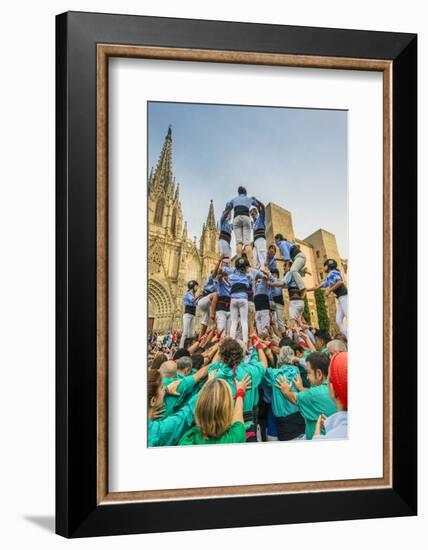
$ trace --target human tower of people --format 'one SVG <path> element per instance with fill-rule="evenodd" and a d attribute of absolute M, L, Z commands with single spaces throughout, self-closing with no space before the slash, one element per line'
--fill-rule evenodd
<path fill-rule="evenodd" d="M 327 259 L 324 265 L 327 278 L 315 288 L 305 289 L 306 257 L 298 245 L 289 241 L 280 234 L 275 234 L 275 243 L 267 247 L 264 205 L 254 197 L 249 197 L 245 188 L 239 187 L 237 196 L 227 203 L 221 217 L 217 264 L 200 291 L 198 281 L 190 280 L 184 299 L 183 328 L 180 340 L 178 334 L 165 335 L 159 350 L 156 341 L 151 341 L 148 376 L 148 446 L 210 444 L 323 438 L 334 439 L 347 437 L 347 323 L 347 289 L 334 259 Z M 322 287 L 328 295 L 333 292 L 337 300 L 336 322 L 341 331 L 332 338 L 327 330 L 314 330 L 303 318 L 305 293 Z M 283 288 L 289 292 L 288 322 L 285 318 Z M 195 318 L 197 308 L 200 313 L 201 332 L 195 336 Z M 236 251 L 232 266 L 232 231 L 235 237 Z M 280 261 L 284 265 L 282 277 L 277 266 Z M 282 257 L 277 259 L 277 249 Z"/>

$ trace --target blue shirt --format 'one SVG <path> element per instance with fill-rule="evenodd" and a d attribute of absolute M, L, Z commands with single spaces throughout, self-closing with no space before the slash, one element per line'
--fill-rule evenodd
<path fill-rule="evenodd" d="M 267 256 L 266 260 L 269 271 L 271 271 L 275 269 L 277 269 L 276 258 L 274 255 L 271 259 Z"/>
<path fill-rule="evenodd" d="M 264 210 L 260 210 L 260 211 L 257 218 L 256 219 L 252 221 L 252 227 L 254 231 L 258 230 L 259 229 L 265 229 L 265 215 Z"/>
<path fill-rule="evenodd" d="M 228 276 L 231 287 L 231 298 L 240 299 L 248 299 L 248 293 L 244 290 L 240 290 L 233 292 L 232 287 L 237 284 L 243 284 L 248 289 L 250 289 L 252 281 L 251 276 L 244 272 L 231 268 L 227 267 L 223 269 L 223 273 Z"/>
<path fill-rule="evenodd" d="M 278 245 L 277 245 L 281 253 L 284 260 L 285 261 L 290 261 L 291 259 L 290 255 L 290 251 L 295 245 L 292 243 L 286 240 L 281 240 L 283 241 L 279 241 Z"/>
<path fill-rule="evenodd" d="M 313 439 L 346 439 L 348 436 L 348 416 L 347 411 L 340 411 L 333 414 L 327 418 L 324 424 L 326 433 L 325 435 L 314 436 Z"/>
<path fill-rule="evenodd" d="M 227 209 L 231 210 L 238 206 L 242 206 L 247 207 L 248 211 L 251 206 L 256 206 L 256 203 L 254 199 L 243 194 L 236 197 L 227 203 L 226 206 Z"/>
<path fill-rule="evenodd" d="M 232 231 L 232 225 L 225 215 L 222 215 L 220 221 L 220 232 L 227 233 L 230 235 L 231 235 Z"/>
<path fill-rule="evenodd" d="M 213 292 L 215 292 L 216 286 L 216 282 L 214 278 L 210 275 L 207 279 L 204 284 L 204 294 L 209 294 Z"/>
<path fill-rule="evenodd" d="M 254 276 L 254 296 L 263 294 L 264 295 L 268 295 L 270 298 L 270 288 L 267 284 L 268 279 L 261 272 L 257 272 Z"/>
<path fill-rule="evenodd" d="M 223 296 L 230 297 L 231 291 L 231 286 L 229 282 L 223 278 L 222 279 L 218 279 L 216 282 L 216 292 L 217 292 L 219 296 Z"/>
<path fill-rule="evenodd" d="M 335 283 L 339 281 L 343 281 L 342 277 L 339 271 L 337 270 L 333 270 L 328 273 L 328 274 L 326 278 L 322 283 L 322 288 L 327 288 L 332 287 Z"/>
<path fill-rule="evenodd" d="M 270 286 L 272 298 L 273 297 L 281 296 L 282 294 L 282 287 L 276 287 L 272 286 L 271 288 Z M 277 282 L 281 279 L 275 278 L 277 277 L 273 277 L 270 279 L 274 282 Z"/>
<path fill-rule="evenodd" d="M 195 295 L 194 295 L 192 290 L 190 290 L 186 292 L 184 296 L 184 306 L 195 306 L 194 299 L 195 301 Z"/>

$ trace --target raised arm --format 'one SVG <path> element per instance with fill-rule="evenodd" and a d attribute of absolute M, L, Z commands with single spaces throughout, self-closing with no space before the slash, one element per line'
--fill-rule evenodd
<path fill-rule="evenodd" d="M 209 364 L 207 365 L 205 365 L 196 372 L 193 376 L 195 380 L 195 384 L 197 384 L 202 380 L 207 377 L 208 373 Z"/>
<path fill-rule="evenodd" d="M 247 373 L 241 381 L 236 381 L 236 391 L 235 404 L 233 416 L 232 420 L 232 424 L 236 422 L 240 422 L 244 424 L 243 409 L 243 402 L 246 390 L 251 387 L 251 378 Z"/>
<path fill-rule="evenodd" d="M 322 282 L 315 286 L 310 288 L 306 289 L 307 292 L 311 292 L 317 290 L 321 288 L 323 288 L 324 282 L 323 280 Z"/>

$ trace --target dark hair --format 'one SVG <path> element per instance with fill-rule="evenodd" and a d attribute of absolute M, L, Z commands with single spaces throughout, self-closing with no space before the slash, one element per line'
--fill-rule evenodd
<path fill-rule="evenodd" d="M 271 244 L 268 248 L 268 250 L 272 249 L 276 252 L 277 249 L 275 244 Z"/>
<path fill-rule="evenodd" d="M 292 348 L 295 353 L 298 352 L 300 352 L 299 353 L 304 351 L 304 349 L 301 345 L 293 343 L 290 347 Z"/>
<path fill-rule="evenodd" d="M 281 347 L 286 346 L 290 346 L 293 344 L 293 340 L 288 337 L 283 337 L 279 342 L 278 346 L 281 348 Z"/>
<path fill-rule="evenodd" d="M 157 396 L 158 390 L 162 382 L 162 378 L 159 370 L 150 369 L 147 374 L 148 400 L 149 404 L 152 398 Z"/>
<path fill-rule="evenodd" d="M 247 195 L 247 190 L 243 186 L 239 186 L 238 189 L 238 195 L 245 194 L 243 195 Z"/>
<path fill-rule="evenodd" d="M 276 268 L 272 269 L 271 270 L 271 274 L 276 274 L 279 278 L 279 270 Z"/>
<path fill-rule="evenodd" d="M 285 240 L 283 235 L 280 233 L 279 233 L 274 236 L 275 240 Z"/>
<path fill-rule="evenodd" d="M 186 349 L 182 348 L 179 348 L 175 353 L 173 357 L 174 362 L 175 361 L 181 357 L 188 357 L 190 356 L 190 352 Z"/>
<path fill-rule="evenodd" d="M 229 337 L 227 337 L 221 342 L 219 350 L 222 361 L 228 366 L 238 365 L 242 361 L 243 357 L 243 350 L 240 344 L 235 340 Z"/>
<path fill-rule="evenodd" d="M 168 360 L 167 356 L 164 354 L 159 354 L 161 355 L 156 356 L 153 361 L 150 368 L 154 370 L 156 370 L 160 368 L 160 367 L 164 362 Z"/>
<path fill-rule="evenodd" d="M 325 329 L 317 329 L 314 334 L 314 336 L 320 338 L 326 345 L 331 339 L 329 332 Z"/>
<path fill-rule="evenodd" d="M 192 365 L 194 369 L 199 370 L 204 364 L 204 358 L 202 354 L 195 354 L 191 356 L 192 361 Z"/>
<path fill-rule="evenodd" d="M 320 370 L 324 378 L 328 377 L 328 373 L 330 361 L 328 357 L 322 352 L 313 352 L 307 357 L 306 361 L 309 362 L 313 371 Z"/>
<path fill-rule="evenodd" d="M 333 339 L 340 340 L 346 344 L 348 343 L 347 338 L 343 333 L 340 332 L 336 334 L 335 335 Z"/>

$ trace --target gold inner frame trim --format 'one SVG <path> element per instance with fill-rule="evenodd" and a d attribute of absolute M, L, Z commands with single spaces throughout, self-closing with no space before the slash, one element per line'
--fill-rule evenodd
<path fill-rule="evenodd" d="M 216 498 L 292 493 L 385 488 L 392 487 L 392 281 L 392 61 L 363 59 L 213 50 L 98 44 L 97 49 L 97 465 L 97 505 L 107 505 L 111 503 Z M 226 63 L 351 70 L 376 71 L 383 73 L 383 243 L 384 251 L 383 274 L 383 381 L 383 478 L 308 482 L 264 484 L 235 486 L 120 492 L 109 492 L 108 485 L 108 61 L 109 57 L 120 57 Z"/>

